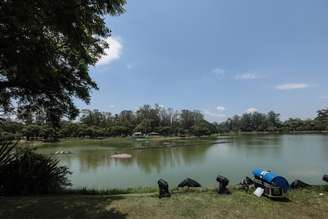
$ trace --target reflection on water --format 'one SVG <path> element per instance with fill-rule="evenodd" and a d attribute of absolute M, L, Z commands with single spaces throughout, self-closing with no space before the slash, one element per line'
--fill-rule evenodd
<path fill-rule="evenodd" d="M 282 175 L 286 176 L 290 180 L 297 178 L 303 179 L 308 182 L 317 184 L 321 183 L 321 177 L 325 172 L 328 165 L 328 136 L 322 135 L 269 135 L 264 136 L 253 136 L 235 137 L 228 143 L 203 146 L 164 148 L 136 150 L 125 150 L 124 152 L 132 154 L 132 159 L 112 159 L 110 156 L 116 151 L 113 149 L 99 146 L 62 148 L 50 148 L 40 149 L 40 153 L 52 153 L 57 150 L 70 150 L 74 154 L 58 155 L 58 158 L 74 172 L 71 178 L 74 187 L 106 188 L 146 186 L 156 186 L 157 179 L 161 177 L 165 178 L 173 186 L 186 177 L 192 177 L 207 186 L 214 186 L 216 174 L 221 174 L 225 175 L 230 179 L 232 183 L 238 183 L 242 176 L 249 175 L 253 168 L 260 167 L 274 170 Z"/>
<path fill-rule="evenodd" d="M 235 146 L 236 148 L 237 153 L 243 153 L 248 156 L 257 157 L 261 158 L 262 157 L 267 155 L 271 158 L 279 159 L 280 155 L 281 157 L 282 144 L 283 137 L 282 139 L 281 136 L 273 136 L 275 135 L 269 136 L 259 136 L 249 135 L 251 136 L 233 138 L 232 143 L 229 145 L 234 149 Z"/>

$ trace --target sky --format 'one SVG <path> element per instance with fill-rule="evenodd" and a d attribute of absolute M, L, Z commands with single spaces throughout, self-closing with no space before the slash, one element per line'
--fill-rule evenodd
<path fill-rule="evenodd" d="M 134 109 L 143 104 L 157 104 L 178 109 L 197 109 L 203 112 L 206 118 L 211 121 L 222 121 L 233 115 L 256 111 L 265 112 L 272 110 L 280 113 L 282 120 L 290 117 L 313 118 L 317 110 L 328 106 L 328 0 L 204 0 L 200 1 L 192 0 L 128 0 L 125 14 L 113 17 L 106 17 L 106 24 L 112 31 L 112 37 L 108 40 L 110 48 L 94 67 L 90 67 L 90 74 L 99 86 L 99 91 L 92 91 L 92 98 L 89 106 L 77 100 L 78 107 L 117 113 L 124 109 Z"/>

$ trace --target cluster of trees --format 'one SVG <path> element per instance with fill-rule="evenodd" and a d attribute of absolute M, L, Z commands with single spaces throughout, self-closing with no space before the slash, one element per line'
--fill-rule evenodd
<path fill-rule="evenodd" d="M 98 110 L 81 110 L 78 120 L 62 120 L 56 125 L 47 119 L 46 114 L 34 113 L 30 111 L 18 111 L 15 119 L 8 119 L 0 125 L 0 135 L 11 135 L 24 136 L 28 140 L 37 138 L 41 138 L 47 141 L 54 141 L 59 138 L 68 137 L 92 138 L 122 136 L 129 136 L 136 132 L 147 134 L 154 132 L 164 136 L 186 136 L 190 135 L 199 136 L 209 135 L 219 133 L 264 131 L 269 132 L 321 131 L 328 131 L 328 109 L 319 110 L 315 118 L 303 120 L 298 118 L 290 118 L 284 121 L 280 120 L 280 114 L 271 111 L 267 113 L 254 112 L 241 115 L 236 115 L 221 123 L 211 123 L 205 120 L 203 114 L 197 110 L 187 110 L 185 109 L 180 111 L 162 107 L 158 105 L 143 105 L 136 111 L 124 110 L 117 114 L 113 114 L 109 112 L 102 112 Z"/>
<path fill-rule="evenodd" d="M 219 124 L 217 128 L 219 132 L 249 132 L 256 131 L 279 132 L 284 132 L 307 131 L 328 131 L 328 109 L 324 109 L 317 112 L 317 116 L 313 119 L 308 119 L 304 120 L 299 118 L 290 118 L 284 121 L 281 121 L 280 114 L 271 111 L 268 113 L 262 113 L 258 112 L 250 113 L 246 113 L 240 116 L 236 115 Z"/>
<path fill-rule="evenodd" d="M 169 108 L 165 108 L 158 105 L 144 105 L 135 112 L 130 110 L 124 110 L 117 114 L 112 114 L 109 112 L 102 112 L 98 110 L 82 110 L 77 121 L 61 120 L 57 126 L 47 119 L 47 115 L 43 115 L 39 112 L 36 114 L 30 111 L 19 111 L 16 115 L 16 122 L 9 119 L 2 125 L 2 131 L 25 136 L 27 140 L 38 138 L 43 138 L 50 141 L 54 140 L 59 137 L 86 137 L 93 138 L 100 137 L 123 136 L 127 136 L 131 135 L 135 132 L 140 132 L 144 134 L 148 134 L 152 132 L 156 132 L 160 135 L 196 135 L 194 136 L 210 135 L 217 132 L 217 124 L 206 121 L 203 114 L 199 111 L 195 110 L 183 110 L 179 111 Z"/>

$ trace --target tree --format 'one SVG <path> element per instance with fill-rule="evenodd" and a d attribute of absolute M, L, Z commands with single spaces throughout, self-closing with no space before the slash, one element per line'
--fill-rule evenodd
<path fill-rule="evenodd" d="M 90 110 L 85 109 L 83 110 L 82 111 L 82 115 L 80 119 L 81 122 L 89 126 L 97 126 L 104 127 L 108 125 L 111 121 L 112 120 L 111 115 L 111 113 L 104 112 L 100 112 L 100 111 L 96 109 L 92 111 Z"/>
<path fill-rule="evenodd" d="M 155 127 L 159 126 L 160 120 L 159 113 L 160 109 L 158 105 L 156 105 L 153 107 L 149 105 L 144 105 L 137 110 L 136 115 L 136 119 L 139 127 L 138 130 L 142 130 L 144 128 L 148 131 L 150 130 L 152 131 Z M 144 127 L 143 128 L 139 128 L 142 127 Z"/>
<path fill-rule="evenodd" d="M 39 137 L 40 135 L 41 127 L 37 125 L 30 125 L 26 126 L 23 130 L 23 135 L 28 139 L 26 140 L 30 140 L 31 137 Z"/>
<path fill-rule="evenodd" d="M 66 122 L 61 125 L 61 135 L 65 137 L 77 137 L 79 133 L 78 134 L 79 124 L 74 123 L 70 122 Z"/>
<path fill-rule="evenodd" d="M 234 116 L 233 117 L 233 118 L 229 120 L 228 118 L 228 123 L 230 127 L 231 131 L 237 132 L 235 131 L 240 131 L 241 125 L 241 121 L 239 120 L 241 120 L 240 116 L 236 115 Z"/>
<path fill-rule="evenodd" d="M 62 115 L 73 119 L 79 113 L 73 102 L 73 96 L 88 103 L 90 99 L 90 90 L 98 87 L 89 75 L 88 67 L 95 64 L 108 46 L 105 39 L 110 36 L 110 31 L 105 25 L 104 18 L 105 14 L 114 15 L 123 13 L 126 0 L 58 0 L 54 1 L 46 0 L 8 0 L 0 2 L 0 111 L 12 111 L 11 103 L 13 99 L 22 108 L 27 108 L 33 111 L 37 111 L 41 108 L 46 110 L 48 119 L 58 121 Z"/>
<path fill-rule="evenodd" d="M 244 113 L 242 116 L 236 115 L 231 118 L 228 118 L 226 121 L 216 125 L 216 131 L 221 132 L 227 132 L 232 131 L 236 132 L 241 131 L 249 132 L 256 131 L 274 131 L 278 130 L 281 126 L 281 122 L 279 118 L 280 114 L 278 114 L 272 111 L 271 110 L 268 114 L 258 112 L 250 113 Z"/>
<path fill-rule="evenodd" d="M 322 120 L 328 120 L 328 108 L 326 109 L 324 109 L 317 111 L 317 119 Z"/>
<path fill-rule="evenodd" d="M 257 112 L 253 112 L 251 116 L 252 116 L 252 121 L 254 125 L 254 131 L 263 131 L 267 130 L 268 124 L 266 116 L 266 114 Z"/>
<path fill-rule="evenodd" d="M 21 132 L 23 128 L 23 124 L 22 124 L 18 122 L 9 120 L 6 120 L 2 122 L 0 126 L 0 133 L 2 132 L 6 132 L 15 134 Z"/>
<path fill-rule="evenodd" d="M 255 126 L 252 119 L 252 113 L 247 113 L 243 114 L 240 120 L 240 125 L 241 131 L 253 131 L 255 130 Z"/>
<path fill-rule="evenodd" d="M 303 121 L 301 119 L 297 118 L 290 118 L 283 123 L 285 124 L 283 124 L 287 132 L 288 131 L 302 131 L 303 127 Z"/>
<path fill-rule="evenodd" d="M 113 126 L 112 128 L 111 126 L 110 133 L 113 136 L 128 136 L 126 135 L 131 134 L 131 132 L 130 132 L 128 127 L 124 126 Z"/>
<path fill-rule="evenodd" d="M 186 129 L 190 129 L 196 122 L 201 121 L 202 121 L 204 117 L 200 111 L 196 110 L 192 111 L 184 109 L 184 110 L 181 111 L 180 117 L 180 121 L 182 128 Z"/>
<path fill-rule="evenodd" d="M 316 119 L 315 119 L 318 124 L 317 125 L 320 130 L 328 130 L 328 107 L 327 109 L 323 109 L 318 111 L 317 114 L 317 115 Z"/>
<path fill-rule="evenodd" d="M 268 129 L 273 131 L 274 130 L 280 127 L 281 126 L 280 115 L 279 113 L 275 113 L 274 111 L 270 111 L 270 113 L 269 111 L 267 115 L 268 125 Z"/>
<path fill-rule="evenodd" d="M 204 120 L 199 122 L 198 122 L 194 125 L 193 125 L 191 130 L 193 135 L 198 136 L 210 135 L 211 133 L 211 124 L 208 122 Z"/>
<path fill-rule="evenodd" d="M 167 109 L 163 107 L 160 107 L 159 114 L 160 122 L 160 126 L 168 126 L 172 125 L 172 121 L 174 113 L 173 109 L 169 108 Z"/>
<path fill-rule="evenodd" d="M 16 116 L 18 117 L 16 118 L 22 121 L 27 125 L 29 125 L 33 123 L 33 114 L 29 109 L 25 108 L 26 109 L 20 108 L 17 112 Z"/>
<path fill-rule="evenodd" d="M 120 112 L 117 118 L 117 121 L 116 122 L 120 125 L 130 126 L 134 126 L 136 121 L 136 117 L 133 111 L 129 110 L 124 110 Z"/>
<path fill-rule="evenodd" d="M 144 133 L 148 133 L 152 131 L 153 131 L 152 125 L 153 121 L 150 119 L 145 119 L 143 120 L 136 126 L 135 131 L 139 131 Z"/>

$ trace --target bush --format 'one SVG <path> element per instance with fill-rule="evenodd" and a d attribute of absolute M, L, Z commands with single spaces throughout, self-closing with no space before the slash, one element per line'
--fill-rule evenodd
<path fill-rule="evenodd" d="M 56 193 L 63 189 L 67 186 L 71 185 L 67 177 L 70 172 L 67 167 L 62 166 L 58 166 L 59 161 L 54 158 L 35 153 L 33 150 L 25 148 L 17 148 L 15 144 L 6 142 L 0 142 L 0 195 L 29 195 L 33 194 Z"/>

